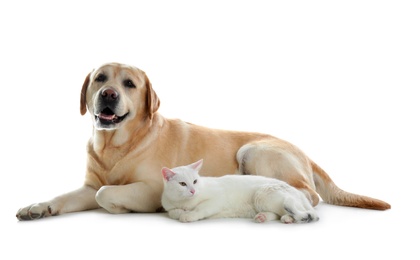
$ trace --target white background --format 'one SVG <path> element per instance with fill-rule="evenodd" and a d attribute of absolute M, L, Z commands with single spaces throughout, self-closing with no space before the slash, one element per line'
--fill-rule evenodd
<path fill-rule="evenodd" d="M 37 1 L 2 1 L 0 5 L 1 137 L 1 244 L 0 259 L 93 259 L 122 257 L 136 259 L 238 259 L 283 258 L 310 259 L 418 259 L 419 206 L 418 199 L 419 152 L 420 10 L 415 1 L 125 1 Z M 317 207 L 320 222 L 302 225 L 285 225 L 277 222 L 257 224 L 248 219 L 223 219 L 184 224 L 168 219 L 165 214 L 136 214 L 112 215 L 100 210 L 70 214 L 29 222 L 18 222 L 14 215 L 19 208 L 35 202 L 40 202 L 79 187 L 84 182 L 85 146 L 91 132 L 90 118 L 79 114 L 79 94 L 85 76 L 101 63 L 113 61 L 132 64 L 146 71 L 161 101 L 160 113 L 169 118 L 177 118 L 214 128 L 265 132 L 287 140 L 297 145 L 328 172 L 338 186 L 348 191 L 379 198 L 390 203 L 393 209 L 384 212 L 332 206 L 322 203 Z"/>

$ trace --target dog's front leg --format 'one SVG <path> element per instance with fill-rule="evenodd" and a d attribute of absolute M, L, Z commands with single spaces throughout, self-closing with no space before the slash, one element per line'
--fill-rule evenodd
<path fill-rule="evenodd" d="M 102 186 L 98 191 L 96 195 L 97 203 L 102 207 L 111 213 L 143 212 L 148 213 L 157 211 L 161 206 L 161 189 L 156 186 L 152 186 L 143 182 L 138 182 L 125 185 L 112 185 Z"/>
<path fill-rule="evenodd" d="M 78 189 L 71 192 L 66 193 L 55 198 L 49 201 L 38 203 L 32 204 L 26 207 L 19 209 L 16 216 L 19 220 L 30 220 L 42 218 L 44 217 L 58 215 L 71 212 L 75 212 L 99 208 L 99 206 L 95 199 L 96 190 L 89 186 L 83 186 Z"/>

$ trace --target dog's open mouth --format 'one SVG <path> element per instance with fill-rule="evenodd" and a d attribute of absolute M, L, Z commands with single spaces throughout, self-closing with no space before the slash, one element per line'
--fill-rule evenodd
<path fill-rule="evenodd" d="M 95 116 L 96 120 L 99 120 L 101 124 L 105 125 L 116 124 L 117 124 L 123 121 L 128 114 L 129 113 L 127 113 L 122 116 L 118 116 L 108 107 L 103 110 L 97 115 Z"/>

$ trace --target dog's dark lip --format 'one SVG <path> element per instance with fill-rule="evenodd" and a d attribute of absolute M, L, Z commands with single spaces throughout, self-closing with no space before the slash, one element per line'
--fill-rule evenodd
<path fill-rule="evenodd" d="M 95 120 L 99 120 L 101 124 L 105 125 L 116 124 L 117 124 L 123 121 L 129 113 L 129 112 L 121 116 L 117 116 L 110 108 L 105 108 L 97 115 L 95 115 Z"/>

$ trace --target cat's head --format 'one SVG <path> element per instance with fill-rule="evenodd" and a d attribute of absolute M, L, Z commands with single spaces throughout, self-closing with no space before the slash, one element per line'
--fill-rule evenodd
<path fill-rule="evenodd" d="M 181 166 L 170 169 L 165 167 L 163 167 L 161 171 L 162 173 L 165 185 L 165 190 L 169 196 L 173 199 L 178 200 L 188 199 L 193 197 L 199 193 L 200 179 L 199 172 L 201 168 L 203 163 L 203 159 L 189 165 Z"/>

